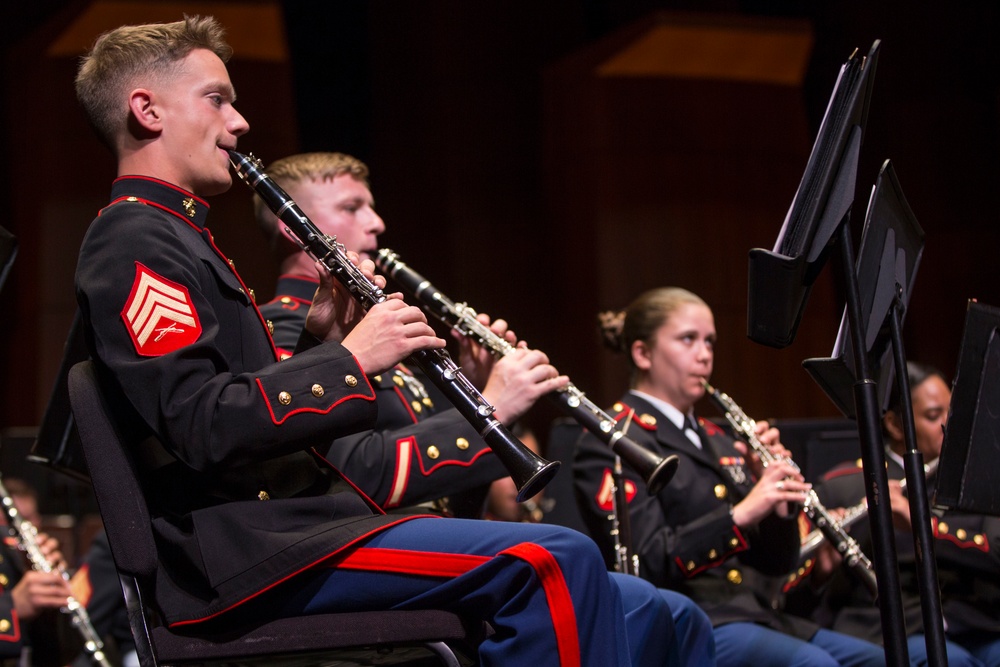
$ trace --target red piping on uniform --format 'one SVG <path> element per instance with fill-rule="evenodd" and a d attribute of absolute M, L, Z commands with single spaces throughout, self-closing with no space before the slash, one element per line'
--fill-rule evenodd
<path fill-rule="evenodd" d="M 411 420 L 414 424 L 418 422 L 418 420 L 415 414 L 412 410 L 407 400 L 402 393 L 399 387 L 392 387 L 410 416 Z"/>
<path fill-rule="evenodd" d="M 683 561 L 679 556 L 674 559 L 682 573 L 684 573 L 685 577 L 690 578 L 711 568 L 716 567 L 726 561 L 731 555 L 748 549 L 748 544 L 738 527 L 734 525 L 733 531 L 739 541 L 739 545 L 728 551 L 723 553 L 716 559 L 704 565 L 693 570 L 688 571 Z"/>
<path fill-rule="evenodd" d="M 939 521 L 938 517 L 932 517 L 932 526 L 935 537 L 951 542 L 957 546 L 964 549 L 973 548 L 981 551 L 984 553 L 989 553 L 989 545 L 985 539 L 983 545 L 977 544 L 973 541 L 962 541 L 950 533 L 940 533 L 938 529 Z"/>
<path fill-rule="evenodd" d="M 258 377 L 255 381 L 264 400 L 273 423 L 276 425 L 281 425 L 291 416 L 302 413 L 307 413 L 328 414 L 335 407 L 348 400 L 359 399 L 370 401 L 374 401 L 376 397 L 362 394 L 354 394 L 346 396 L 332 404 L 327 409 L 311 408 L 302 408 L 291 411 L 279 420 L 275 414 L 270 401 L 262 385 L 261 381 Z"/>
<path fill-rule="evenodd" d="M 251 600 L 296 576 L 314 567 L 321 565 L 327 560 L 349 549 L 355 544 L 391 527 L 416 518 L 440 518 L 429 515 L 412 515 L 401 518 L 393 523 L 387 524 L 360 536 L 336 550 L 329 553 L 295 571 L 222 610 L 197 619 L 179 621 L 169 624 L 171 628 L 200 623 L 213 619 Z"/>
<path fill-rule="evenodd" d="M 852 467 L 850 468 L 846 468 L 839 470 L 834 470 L 829 472 L 823 477 L 824 481 L 850 474 L 858 473 L 862 472 L 862 468 Z"/>
<path fill-rule="evenodd" d="M 3 641 L 15 643 L 21 641 L 21 636 L 19 619 L 16 610 L 11 609 L 11 630 L 9 634 L 0 634 L 0 641 Z"/>

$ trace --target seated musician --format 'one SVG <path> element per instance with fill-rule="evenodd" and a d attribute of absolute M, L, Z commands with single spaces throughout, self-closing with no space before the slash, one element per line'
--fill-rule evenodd
<path fill-rule="evenodd" d="M 762 468 L 759 457 L 709 422 L 694 419 L 693 404 L 705 395 L 705 384 L 713 370 L 716 332 L 711 308 L 699 297 L 685 289 L 673 287 L 649 290 L 637 298 L 623 313 L 604 317 L 606 341 L 627 354 L 632 374 L 631 386 L 612 410 L 631 438 L 659 455 L 677 454 L 681 461 L 673 481 L 653 497 L 639 478 L 625 468 L 627 504 L 631 527 L 631 547 L 639 557 L 640 575 L 659 586 L 669 587 L 693 598 L 706 612 L 714 625 L 718 665 L 883 665 L 883 650 L 874 644 L 825 629 L 772 609 L 768 595 L 774 576 L 784 574 L 797 565 L 799 540 L 796 513 L 809 487 L 794 467 L 783 461 Z M 574 467 L 580 509 L 593 534 L 604 538 L 606 559 L 612 552 L 607 528 L 613 458 L 608 448 L 591 434 L 582 435 Z M 776 429 L 757 421 L 757 438 L 776 458 L 788 457 Z"/>

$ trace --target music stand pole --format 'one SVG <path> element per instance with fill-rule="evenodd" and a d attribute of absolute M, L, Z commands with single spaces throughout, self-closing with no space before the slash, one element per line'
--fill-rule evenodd
<path fill-rule="evenodd" d="M 900 404 L 906 451 L 904 457 L 904 470 L 907 484 L 913 542 L 928 664 L 937 667 L 948 667 L 943 622 L 943 615 L 937 574 L 923 456 L 917 447 L 911 397 L 904 348 L 901 331 L 901 304 L 897 295 L 889 313 L 892 347 L 895 361 L 897 390 L 901 399 Z"/>
<path fill-rule="evenodd" d="M 890 506 L 888 500 L 888 482 L 881 428 L 881 416 L 876 383 L 872 379 L 866 348 L 865 321 L 861 314 L 861 301 L 856 272 L 849 215 L 840 223 L 840 237 L 841 257 L 846 284 L 846 295 L 849 326 L 854 353 L 855 373 L 854 396 L 861 450 L 861 455 L 874 551 L 874 564 L 878 585 L 878 600 L 887 665 L 905 667 L 909 662 L 902 608 L 900 584 Z"/>

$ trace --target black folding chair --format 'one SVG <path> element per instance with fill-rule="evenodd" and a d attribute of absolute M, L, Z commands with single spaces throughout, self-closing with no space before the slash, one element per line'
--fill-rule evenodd
<path fill-rule="evenodd" d="M 201 634 L 184 634 L 173 631 L 160 622 L 148 596 L 158 564 L 148 508 L 126 446 L 109 413 L 91 361 L 77 363 L 69 373 L 70 400 L 101 513 L 123 589 L 130 625 L 141 665 L 222 663 L 227 664 L 335 665 L 442 664 L 452 667 L 475 664 L 475 647 L 483 637 L 484 623 L 468 623 L 451 612 L 437 610 L 331 613 L 264 621 L 251 627 Z"/>

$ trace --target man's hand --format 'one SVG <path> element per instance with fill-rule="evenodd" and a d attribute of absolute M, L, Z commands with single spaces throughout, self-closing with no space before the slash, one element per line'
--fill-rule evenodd
<path fill-rule="evenodd" d="M 320 282 L 307 315 L 305 327 L 308 332 L 320 340 L 342 342 L 350 331 L 354 328 L 364 315 L 364 311 L 357 299 L 352 296 L 347 288 L 340 283 L 320 261 L 315 263 Z M 386 283 L 384 276 L 374 274 L 374 263 L 370 260 L 361 261 L 358 254 L 350 251 L 346 253 L 349 260 L 359 268 L 363 275 L 380 288 L 384 288 Z M 393 298 L 401 298 L 398 294 Z"/>
<path fill-rule="evenodd" d="M 458 342 L 458 359 L 464 375 L 481 391 L 487 383 L 496 359 L 493 354 L 488 348 L 481 345 L 470 337 L 465 336 L 456 331 L 452 330 L 452 337 Z M 488 315 L 481 313 L 476 316 L 480 323 L 488 326 L 493 333 L 513 346 L 518 343 L 513 331 L 509 329 L 505 320 L 499 319 L 491 323 Z"/>
<path fill-rule="evenodd" d="M 386 371 L 418 350 L 445 348 L 446 342 L 437 336 L 428 323 L 424 314 L 418 307 L 405 305 L 400 295 L 395 294 L 385 301 L 372 307 L 344 339 L 342 343 L 354 355 L 366 374 L 373 375 Z"/>
<path fill-rule="evenodd" d="M 495 416 L 506 425 L 510 425 L 523 415 L 541 396 L 566 386 L 569 382 L 568 377 L 560 375 L 556 369 L 549 364 L 547 356 L 540 351 L 520 346 L 496 362 L 483 392 L 483 397 L 496 408 Z"/>

